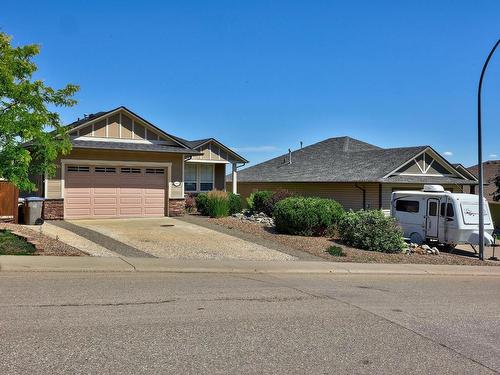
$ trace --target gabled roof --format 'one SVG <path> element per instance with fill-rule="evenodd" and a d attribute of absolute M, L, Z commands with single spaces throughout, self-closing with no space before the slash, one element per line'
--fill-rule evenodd
<path fill-rule="evenodd" d="M 77 128 L 83 127 L 86 124 L 97 120 L 118 111 L 122 110 L 139 119 L 146 124 L 154 129 L 163 136 L 172 140 L 182 146 L 186 148 L 190 148 L 189 146 L 183 143 L 176 137 L 164 131 L 142 117 L 138 115 L 124 106 L 120 106 L 111 110 L 98 112 L 94 114 L 91 114 L 84 118 L 76 121 L 66 126 L 69 132 Z"/>
<path fill-rule="evenodd" d="M 391 173 L 410 161 L 419 154 L 427 150 L 437 154 L 430 146 L 421 146 L 384 149 L 374 145 L 348 137 L 339 137 L 328 139 L 292 152 L 291 158 L 293 162 L 289 163 L 289 155 L 285 154 L 270 160 L 242 170 L 238 172 L 238 181 L 245 182 L 380 182 L 389 181 Z M 398 176 L 398 182 L 413 182 L 414 178 L 410 176 Z M 457 171 L 457 179 L 462 183 L 467 180 L 461 178 Z M 424 175 L 418 181 L 419 183 L 423 181 Z M 454 168 L 447 162 L 450 169 Z"/>
<path fill-rule="evenodd" d="M 130 142 L 106 141 L 89 141 L 78 139 L 72 139 L 71 142 L 75 148 L 110 149 L 133 150 L 168 152 L 176 152 L 188 155 L 201 155 L 201 153 L 195 149 L 209 142 L 213 142 L 233 155 L 239 162 L 248 163 L 248 160 L 239 155 L 235 152 L 215 139 L 211 138 L 190 141 L 167 133 L 150 122 L 135 113 L 124 106 L 121 106 L 110 110 L 94 113 L 67 125 L 66 127 L 69 132 L 85 126 L 89 123 L 98 120 L 118 111 L 122 110 L 139 119 L 157 131 L 161 135 L 177 143 L 179 147 L 172 146 L 145 144 L 138 144 Z"/>
<path fill-rule="evenodd" d="M 224 148 L 227 152 L 229 152 L 237 159 L 239 159 L 239 162 L 244 163 L 248 163 L 248 160 L 244 158 L 214 138 L 208 138 L 197 140 L 189 141 L 179 137 L 173 137 L 175 138 L 180 142 L 184 143 L 190 147 L 194 149 L 198 148 L 210 142 L 214 143 L 220 147 Z"/>
<path fill-rule="evenodd" d="M 142 151 L 159 152 L 178 153 L 186 155 L 201 155 L 200 152 L 182 147 L 157 144 L 128 142 L 104 141 L 98 141 L 76 140 L 72 140 L 73 148 L 94 149 L 119 150 L 128 151 Z"/>

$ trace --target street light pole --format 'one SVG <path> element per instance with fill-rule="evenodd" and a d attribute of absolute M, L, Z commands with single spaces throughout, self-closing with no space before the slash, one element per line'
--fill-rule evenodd
<path fill-rule="evenodd" d="M 478 109 L 478 167 L 479 189 L 479 259 L 484 261 L 484 204 L 483 173 L 482 150 L 482 135 L 481 112 L 481 94 L 483 78 L 487 67 L 490 60 L 493 54 L 500 43 L 500 38 L 495 44 L 489 54 L 485 62 L 481 72 L 478 89 L 478 103 L 477 101 Z"/>

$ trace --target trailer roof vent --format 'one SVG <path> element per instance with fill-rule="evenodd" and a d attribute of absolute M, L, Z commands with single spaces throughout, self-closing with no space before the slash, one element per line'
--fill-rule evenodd
<path fill-rule="evenodd" d="M 443 192 L 445 191 L 443 187 L 444 186 L 438 185 L 424 185 L 423 191 L 426 192 Z"/>

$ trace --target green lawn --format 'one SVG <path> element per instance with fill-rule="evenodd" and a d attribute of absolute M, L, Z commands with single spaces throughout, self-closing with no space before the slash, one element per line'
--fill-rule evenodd
<path fill-rule="evenodd" d="M 20 238 L 14 235 L 10 231 L 4 230 L 0 230 L 0 255 L 32 255 L 35 251 L 34 246 Z"/>

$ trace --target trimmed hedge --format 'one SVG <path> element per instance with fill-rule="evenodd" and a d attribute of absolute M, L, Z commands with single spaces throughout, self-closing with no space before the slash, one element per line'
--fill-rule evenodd
<path fill-rule="evenodd" d="M 258 191 L 254 193 L 253 194 L 253 206 L 252 210 L 259 213 L 261 212 L 265 212 L 267 200 L 271 198 L 273 192 L 269 191 Z"/>
<path fill-rule="evenodd" d="M 239 195 L 232 193 L 228 193 L 229 209 L 229 213 L 230 215 L 241 212 L 243 208 L 241 197 Z"/>
<path fill-rule="evenodd" d="M 401 252 L 406 246 L 403 237 L 403 231 L 397 224 L 394 218 L 385 216 L 383 212 L 379 210 L 362 210 L 357 212 L 351 211 L 346 213 L 340 221 L 338 225 L 339 238 L 347 245 L 366 250 L 390 253 Z"/>
<path fill-rule="evenodd" d="M 276 228 L 279 233 L 308 236 L 319 235 L 324 235 L 328 229 L 339 222 L 345 213 L 341 205 L 336 201 L 331 199 L 296 197 L 289 197 L 278 202 L 275 207 L 273 214 L 275 221 Z"/>
<path fill-rule="evenodd" d="M 196 203 L 196 207 L 198 211 L 201 215 L 207 216 L 209 215 L 208 210 L 208 194 L 206 193 L 201 193 L 196 196 L 195 201 Z"/>
<path fill-rule="evenodd" d="M 295 194 L 290 192 L 286 190 L 279 190 L 277 191 L 272 193 L 271 196 L 266 199 L 263 203 L 263 211 L 267 216 L 271 217 L 274 213 L 274 209 L 276 205 L 278 202 L 287 198 L 295 196 Z"/>

